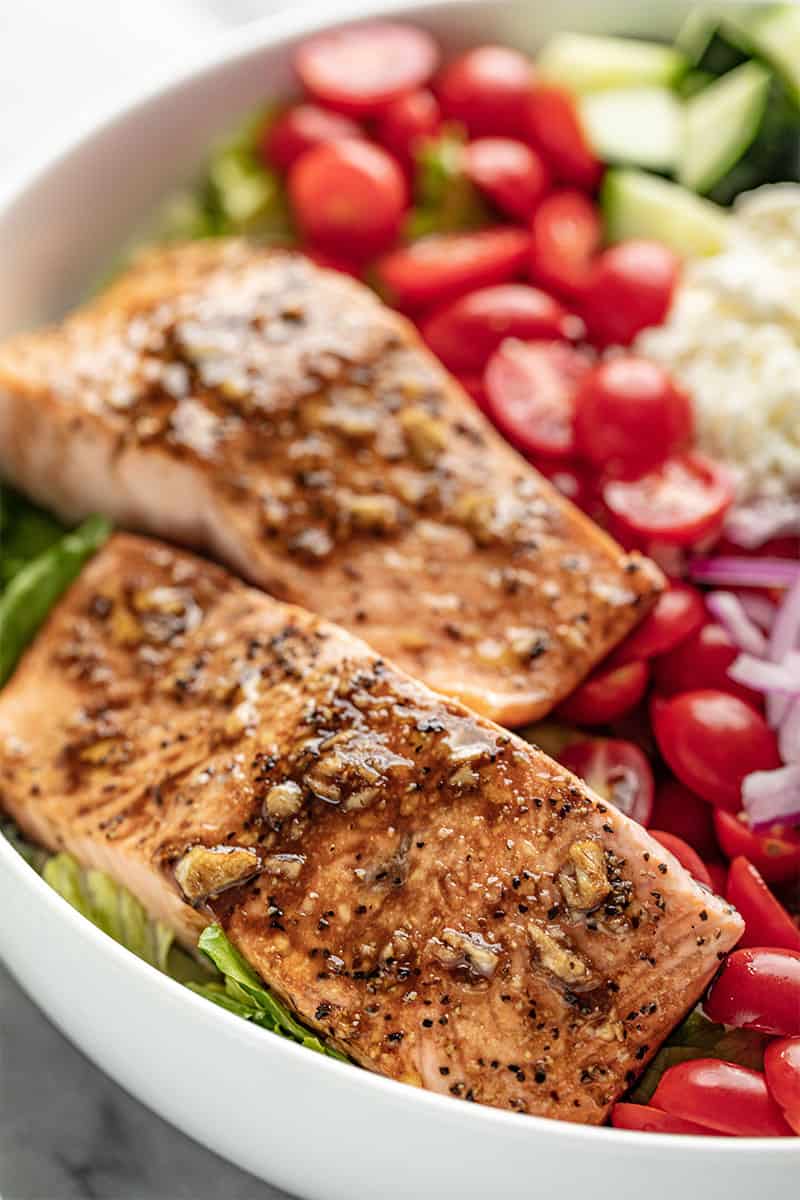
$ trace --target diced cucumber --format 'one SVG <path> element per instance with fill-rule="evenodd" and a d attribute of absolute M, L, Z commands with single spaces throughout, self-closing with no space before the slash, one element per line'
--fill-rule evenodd
<path fill-rule="evenodd" d="M 673 85 L 689 66 L 687 57 L 674 47 L 654 42 L 616 37 L 563 33 L 554 36 L 545 44 L 537 59 L 538 72 L 542 77 L 559 83 L 571 90 L 581 92 L 604 88 L 643 85 Z"/>
<path fill-rule="evenodd" d="M 611 243 L 631 238 L 645 238 L 659 240 L 685 256 L 703 256 L 719 252 L 727 242 L 729 217 L 719 206 L 690 192 L 681 185 L 647 173 L 632 169 L 616 168 L 606 172 L 601 199 L 606 226 L 606 238 Z"/>
<path fill-rule="evenodd" d="M 706 6 L 699 6 L 692 9 L 686 18 L 675 38 L 674 45 L 695 65 L 700 63 L 711 42 L 718 24 L 718 20 L 709 10 Z"/>
<path fill-rule="evenodd" d="M 682 152 L 683 106 L 673 92 L 664 87 L 639 86 L 628 88 L 615 88 L 589 93 L 580 98 L 580 111 L 585 131 L 596 154 L 605 162 L 636 165 L 659 171 L 670 171 L 678 165 Z"/>
<path fill-rule="evenodd" d="M 800 103 L 800 6 L 793 4 L 778 4 L 765 7 L 761 6 L 754 8 L 749 15 L 725 16 L 725 24 L 738 31 L 756 56 L 764 58 L 782 77 L 796 102 Z"/>
<path fill-rule="evenodd" d="M 684 146 L 678 173 L 679 181 L 696 192 L 707 193 L 741 160 L 756 138 L 764 120 L 771 79 L 769 70 L 756 62 L 748 62 L 734 69 L 687 101 Z"/>

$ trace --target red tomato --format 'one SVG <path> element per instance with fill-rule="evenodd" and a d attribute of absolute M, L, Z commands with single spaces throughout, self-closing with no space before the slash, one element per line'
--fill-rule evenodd
<path fill-rule="evenodd" d="M 570 299 L 580 298 L 589 282 L 592 262 L 602 240 L 602 221 L 596 205 L 582 192 L 575 190 L 560 190 L 545 197 L 534 214 L 532 225 L 531 275 L 533 280 L 542 286 Z"/>
<path fill-rule="evenodd" d="M 581 470 L 573 465 L 544 459 L 532 461 L 535 467 L 563 496 L 585 511 L 591 508 L 593 501 L 593 495 L 591 482 Z"/>
<path fill-rule="evenodd" d="M 693 433 L 693 412 L 688 396 L 674 384 L 667 372 L 658 364 L 642 357 L 631 354 L 609 359 L 598 364 L 586 378 L 577 397 L 576 438 L 579 453 L 591 463 L 616 473 L 641 473 L 663 461 L 671 454 L 686 447 Z"/>
<path fill-rule="evenodd" d="M 439 58 L 439 50 L 431 35 L 417 27 L 389 22 L 377 22 L 327 31 L 303 42 L 295 57 L 295 68 L 305 88 L 322 103 L 334 109 L 356 115 L 372 115 L 396 98 L 425 84 L 435 71 Z"/>
<path fill-rule="evenodd" d="M 620 664 L 667 654 L 700 628 L 704 620 L 705 610 L 702 595 L 693 586 L 673 580 L 668 587 L 658 598 L 655 605 L 639 625 L 614 652 L 614 661 Z"/>
<path fill-rule="evenodd" d="M 727 884 L 727 877 L 728 873 L 727 866 L 721 859 L 707 859 L 705 863 L 706 868 L 712 880 L 713 890 L 717 895 L 724 896 Z"/>
<path fill-rule="evenodd" d="M 441 129 L 441 114 L 438 101 L 429 89 L 419 89 L 395 99 L 382 110 L 377 119 L 376 136 L 379 142 L 394 155 L 407 168 L 412 167 L 417 149 L 426 139 L 435 137 Z"/>
<path fill-rule="evenodd" d="M 739 856 L 732 861 L 729 872 L 726 897 L 738 910 L 746 923 L 745 932 L 739 943 L 739 947 L 774 947 L 800 952 L 800 930 L 784 907 L 773 894 L 756 868 L 746 858 Z"/>
<path fill-rule="evenodd" d="M 713 890 L 713 881 L 703 861 L 692 847 L 682 839 L 671 833 L 651 828 L 649 832 L 654 839 L 674 856 L 683 867 L 699 882 Z"/>
<path fill-rule="evenodd" d="M 721 973 L 713 984 L 703 1007 L 710 1019 L 737 1027 L 751 1029 L 779 1037 L 795 1037 L 800 1035 L 800 953 L 788 950 L 765 948 L 748 948 L 734 951 L 728 958 Z"/>
<path fill-rule="evenodd" d="M 317 247 L 305 247 L 304 252 L 305 256 L 310 259 L 318 266 L 324 269 L 333 270 L 358 278 L 362 275 L 363 264 L 356 264 L 345 258 Z"/>
<path fill-rule="evenodd" d="M 717 532 L 733 499 L 733 493 L 727 472 L 705 456 L 695 453 L 673 457 L 638 479 L 631 480 L 613 479 L 603 486 L 603 501 L 623 529 L 636 537 L 682 546 L 691 545 Z"/>
<path fill-rule="evenodd" d="M 618 1103 L 611 1109 L 611 1123 L 614 1128 L 645 1132 L 692 1135 L 715 1135 L 715 1131 L 694 1122 L 683 1120 L 651 1106 L 631 1103 Z"/>
<path fill-rule="evenodd" d="M 634 662 L 620 666 L 600 666 L 560 704 L 557 711 L 564 720 L 581 725 L 602 725 L 621 717 L 640 702 L 646 690 L 648 679 L 648 668 L 644 662 Z"/>
<path fill-rule="evenodd" d="M 737 1136 L 773 1137 L 790 1136 L 792 1132 L 769 1093 L 764 1075 L 760 1072 L 730 1063 L 712 1059 L 694 1059 L 668 1068 L 663 1075 L 652 1098 L 653 1105 L 683 1120 L 701 1122 L 710 1129 Z"/>
<path fill-rule="evenodd" d="M 573 320 L 560 303 L 538 289 L 522 284 L 504 284 L 478 290 L 456 300 L 437 310 L 421 324 L 422 333 L 429 346 L 449 369 L 456 372 L 481 372 L 491 355 L 507 337 L 522 339 L 564 339 L 569 337 Z"/>
<path fill-rule="evenodd" d="M 716 836 L 724 853 L 730 860 L 742 854 L 752 863 L 767 882 L 775 884 L 788 882 L 800 877 L 800 830 L 778 824 L 765 831 L 755 832 L 737 816 L 717 808 L 713 814 Z"/>
<path fill-rule="evenodd" d="M 524 342 L 510 338 L 500 346 L 488 364 L 485 379 L 490 414 L 497 427 L 524 454 L 567 457 L 573 452 L 573 430 L 574 396 L 582 375 L 589 369 L 590 361 L 583 352 L 563 343 L 553 342 Z"/>
<path fill-rule="evenodd" d="M 773 1098 L 782 1109 L 787 1120 L 794 1130 L 796 1134 L 800 1134 L 800 1038 L 790 1038 L 771 1042 L 765 1050 L 764 1068 L 768 1087 Z"/>
<path fill-rule="evenodd" d="M 683 691 L 707 688 L 729 692 L 760 709 L 762 702 L 759 694 L 736 683 L 728 675 L 728 668 L 741 652 L 723 627 L 713 622 L 708 622 L 654 663 L 654 679 L 657 687 L 664 695 L 670 695 Z"/>
<path fill-rule="evenodd" d="M 308 239 L 330 250 L 363 259 L 391 244 L 398 236 L 407 201 L 406 181 L 395 160 L 382 148 L 362 140 L 349 139 L 319 145 L 309 150 L 296 161 L 288 176 L 289 196 L 297 222 Z"/>
<path fill-rule="evenodd" d="M 478 374 L 461 374 L 456 377 L 461 386 L 467 393 L 481 411 L 488 414 L 488 405 L 485 388 L 482 375 Z"/>
<path fill-rule="evenodd" d="M 603 252 L 596 261 L 584 295 L 583 313 L 591 338 L 601 346 L 613 344 L 629 345 L 644 327 L 661 324 L 667 315 L 680 272 L 680 258 L 670 249 L 658 241 L 630 240 L 611 247 Z"/>
<path fill-rule="evenodd" d="M 496 137 L 484 137 L 471 142 L 465 149 L 464 165 L 468 178 L 503 212 L 512 218 L 527 221 L 551 186 L 550 173 L 539 154 L 524 143 L 515 139 Z"/>
<path fill-rule="evenodd" d="M 644 753 L 633 743 L 621 740 L 601 738 L 582 741 L 570 744 L 560 756 L 561 764 L 584 780 L 601 798 L 611 803 L 628 816 L 645 826 L 649 823 L 652 811 L 654 788 L 652 771 Z"/>
<path fill-rule="evenodd" d="M 704 859 L 710 859 L 718 853 L 713 821 L 713 809 L 676 779 L 668 779 L 659 785 L 656 792 L 652 820 L 653 825 L 678 837 L 691 846 Z M 726 871 L 723 866 L 723 890 Z"/>
<path fill-rule="evenodd" d="M 777 768 L 780 762 L 775 735 L 761 715 L 737 697 L 710 689 L 683 693 L 669 700 L 653 700 L 651 716 L 659 749 L 679 780 L 709 803 L 737 812 L 741 806 L 741 790 L 744 777 L 753 771 Z"/>
<path fill-rule="evenodd" d="M 496 227 L 475 232 L 432 235 L 384 256 L 377 264 L 378 277 L 398 307 L 413 310 L 450 300 L 472 290 L 508 282 L 521 274 L 530 252 L 530 235 L 524 230 L 508 227 Z"/>
<path fill-rule="evenodd" d="M 360 127 L 348 118 L 310 103 L 294 105 L 285 111 L 267 129 L 261 145 L 262 157 L 270 164 L 285 172 L 307 150 L 319 144 L 344 139 L 358 138 L 363 135 Z"/>
<path fill-rule="evenodd" d="M 469 50 L 449 64 L 443 71 L 438 82 L 438 93 L 446 118 L 464 123 L 471 136 L 514 135 L 523 131 L 523 107 L 530 91 L 532 76 L 531 62 L 524 55 L 506 47 L 488 45 Z"/>
<path fill-rule="evenodd" d="M 542 153 L 559 180 L 566 184 L 592 191 L 599 185 L 604 169 L 592 150 L 585 135 L 574 99 L 570 93 L 559 87 L 544 85 L 534 85 L 527 106 L 528 133 L 532 142 Z"/>

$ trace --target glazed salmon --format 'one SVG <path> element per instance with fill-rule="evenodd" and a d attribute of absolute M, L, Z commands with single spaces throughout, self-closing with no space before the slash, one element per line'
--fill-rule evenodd
<path fill-rule="evenodd" d="M 0 802 L 30 837 L 114 875 L 191 945 L 206 922 L 217 920 L 264 980 L 308 1023 L 359 1064 L 387 1076 L 482 1104 L 597 1124 L 700 994 L 744 928 L 736 912 L 700 885 L 648 834 L 531 745 L 415 681 L 346 631 L 246 586 L 217 567 L 155 542 L 117 534 L 90 564 L 57 608 L 0 696 Z"/>
<path fill-rule="evenodd" d="M 278 598 L 303 605 L 356 633 L 412 674 L 504 724 L 517 725 L 541 716 L 576 685 L 645 614 L 661 586 L 660 574 L 647 560 L 624 551 L 560 495 L 501 439 L 422 344 L 412 326 L 362 285 L 293 255 L 236 242 L 198 243 L 149 255 L 108 293 L 56 329 L 13 339 L 0 349 L 0 473 L 67 520 L 102 511 L 120 524 L 204 551 Z"/>

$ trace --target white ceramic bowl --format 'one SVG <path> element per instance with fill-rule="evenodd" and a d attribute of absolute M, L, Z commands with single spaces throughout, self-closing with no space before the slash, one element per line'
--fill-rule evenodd
<path fill-rule="evenodd" d="M 313 1200 L 448 1198 L 471 1200 L 514 1195 L 625 1200 L 669 1200 L 702 1194 L 706 1200 L 798 1197 L 800 1143 L 788 1141 L 673 1138 L 575 1126 L 483 1108 L 416 1090 L 316 1055 L 232 1017 L 149 968 L 96 930 L 54 894 L 0 838 L 0 952 L 21 983 L 69 1038 L 130 1092 L 194 1138 L 261 1177 Z M 153 205 L 201 159 L 212 137 L 267 97 L 291 91 L 290 49 L 309 30 L 343 19 L 341 6 L 326 6 L 264 21 L 215 44 L 202 62 L 101 124 L 66 149 L 55 150 L 0 205 L 0 335 L 56 316 L 78 296 Z M 555 28 L 670 34 L 689 5 L 668 0 L 518 0 L 373 3 L 373 8 L 399 13 L 432 29 L 450 50 L 485 39 L 530 49 Z M 370 5 L 348 6 L 344 16 L 364 16 Z"/>

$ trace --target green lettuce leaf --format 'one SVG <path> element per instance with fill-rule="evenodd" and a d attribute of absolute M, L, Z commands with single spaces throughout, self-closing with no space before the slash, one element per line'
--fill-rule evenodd
<path fill-rule="evenodd" d="M 628 1096 L 635 1103 L 646 1104 L 650 1101 L 664 1072 L 676 1064 L 699 1058 L 712 1058 L 733 1063 L 756 1070 L 762 1070 L 765 1038 L 754 1031 L 731 1029 L 710 1021 L 699 1008 L 694 1010 L 672 1034 L 655 1056 L 638 1082 Z"/>
<path fill-rule="evenodd" d="M 406 221 L 405 236 L 409 241 L 428 235 L 470 230 L 485 226 L 489 221 L 489 212 L 480 195 L 465 173 L 463 165 L 464 138 L 459 130 L 451 128 L 445 130 L 438 138 L 425 141 L 417 153 L 414 182 L 415 203 Z"/>

